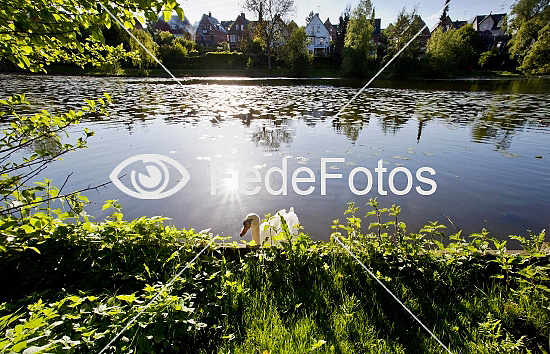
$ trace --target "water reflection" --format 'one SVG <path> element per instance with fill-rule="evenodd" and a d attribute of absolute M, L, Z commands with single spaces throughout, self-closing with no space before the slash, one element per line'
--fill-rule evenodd
<path fill-rule="evenodd" d="M 261 145 L 264 140 L 270 149 L 277 149 L 283 144 L 291 142 L 290 133 L 283 132 L 290 121 L 301 120 L 310 128 L 329 120 L 355 94 L 355 89 L 329 86 L 265 86 L 209 85 L 191 84 L 183 88 L 169 81 L 157 79 L 116 79 L 108 78 L 3 76 L 0 81 L 0 87 L 5 96 L 23 91 L 30 93 L 31 102 L 39 103 L 34 108 L 41 108 L 41 104 L 54 111 L 80 107 L 84 98 L 98 97 L 104 92 L 111 92 L 115 103 L 110 107 L 111 117 L 97 117 L 105 122 L 121 121 L 131 133 L 134 125 L 157 119 L 161 119 L 168 123 L 196 126 L 198 122 L 207 119 L 214 125 L 221 125 L 228 120 L 240 119 L 244 126 L 250 126 L 250 120 L 261 119 L 269 122 L 264 128 L 253 134 Z M 472 142 L 492 141 L 496 149 L 505 150 L 509 148 L 516 132 L 525 129 L 547 128 L 549 124 L 550 97 L 546 94 L 498 94 L 490 92 L 478 92 L 424 91 L 408 89 L 367 89 L 364 94 L 351 103 L 348 110 L 340 117 L 332 122 L 332 127 L 353 142 L 357 140 L 361 131 L 373 118 L 384 134 L 395 134 L 411 120 L 418 121 L 418 142 L 426 123 L 434 119 L 441 119 L 451 125 L 467 125 L 471 127 Z M 470 86 L 475 89 L 478 84 L 474 82 Z"/>
<path fill-rule="evenodd" d="M 102 182 L 116 164 L 128 157 L 140 153 L 170 154 L 190 170 L 192 178 L 184 198 L 172 197 L 162 201 L 137 202 L 110 188 L 109 194 L 95 197 L 98 204 L 106 199 L 121 198 L 129 217 L 163 214 L 172 217 L 178 226 L 213 227 L 218 233 L 228 230 L 248 212 L 265 213 L 294 206 L 308 230 L 322 240 L 330 233 L 331 219 L 340 218 L 348 200 L 364 206 L 366 200 L 350 194 L 345 178 L 328 182 L 332 192 L 327 197 L 271 196 L 263 192 L 254 197 L 243 196 L 230 187 L 223 195 L 211 197 L 208 192 L 212 159 L 231 157 L 239 165 L 247 164 L 263 172 L 271 166 L 281 166 L 281 156 L 288 156 L 290 168 L 306 165 L 319 175 L 321 157 L 346 158 L 345 163 L 331 167 L 346 177 L 354 166 L 364 166 L 372 170 L 380 158 L 389 166 L 404 166 L 413 171 L 424 165 L 437 170 L 438 192 L 428 198 L 410 195 L 398 198 L 390 196 L 382 197 L 384 204 L 401 204 L 407 215 L 403 216 L 413 229 L 425 221 L 438 219 L 445 224 L 444 211 L 466 229 L 475 231 L 484 226 L 498 233 L 523 232 L 527 228 L 538 230 L 545 227 L 550 215 L 548 206 L 550 174 L 548 140 L 550 117 L 550 96 L 546 93 L 521 93 L 521 83 L 508 83 L 508 92 L 495 81 L 495 92 L 479 90 L 490 84 L 470 83 L 467 91 L 460 91 L 465 82 L 407 83 L 404 88 L 371 88 L 349 105 L 341 117 L 334 117 L 339 110 L 356 92 L 356 88 L 331 85 L 312 85 L 305 81 L 284 85 L 273 80 L 246 80 L 231 84 L 218 80 L 188 79 L 184 88 L 165 79 L 65 77 L 1 75 L 0 82 L 2 97 L 24 91 L 33 105 L 26 112 L 44 108 L 55 112 L 80 108 L 84 98 L 95 98 L 108 91 L 113 98 L 109 116 L 92 118 L 84 124 L 97 132 L 88 150 L 69 155 L 66 161 L 50 168 L 47 175 L 63 180 L 68 172 L 77 171 L 81 177 L 74 182 L 74 187 Z M 98 206 L 95 215 L 103 216 Z"/>

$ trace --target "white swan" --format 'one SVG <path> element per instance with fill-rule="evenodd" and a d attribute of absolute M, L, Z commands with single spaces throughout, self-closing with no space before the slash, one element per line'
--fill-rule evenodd
<path fill-rule="evenodd" d="M 257 245 L 261 246 L 268 241 L 272 241 L 274 236 L 278 235 L 282 231 L 281 216 L 285 221 L 292 236 L 298 235 L 299 220 L 292 206 L 288 213 L 283 209 L 279 211 L 267 221 L 260 224 L 260 218 L 257 214 L 253 213 L 248 214 L 243 222 L 243 227 L 240 236 L 244 236 L 249 229 L 251 229 L 252 239 Z"/>

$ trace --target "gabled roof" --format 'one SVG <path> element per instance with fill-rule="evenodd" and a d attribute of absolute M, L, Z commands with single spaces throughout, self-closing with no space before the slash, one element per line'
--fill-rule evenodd
<path fill-rule="evenodd" d="M 241 15 L 238 15 L 235 21 L 222 21 L 222 25 L 225 22 L 230 22 L 228 26 L 227 27 L 223 26 L 229 31 L 233 26 L 239 19 L 240 18 L 242 22 L 243 23 L 247 26 L 249 26 L 251 21 L 245 18 L 244 13 L 241 13 Z"/>
<path fill-rule="evenodd" d="M 503 14 L 491 14 L 488 16 L 492 16 L 493 20 L 494 20 L 494 24 L 492 29 L 495 30 L 502 28 L 499 25 L 499 24 L 503 18 L 508 14 L 505 13 L 501 13 Z"/>
<path fill-rule="evenodd" d="M 221 21 L 221 25 L 227 30 L 229 30 L 229 28 L 230 28 L 234 21 L 230 20 L 228 21 Z"/>
<path fill-rule="evenodd" d="M 479 24 L 481 21 L 487 17 L 487 15 L 478 15 L 473 18 L 472 22 L 475 23 Z"/>
<path fill-rule="evenodd" d="M 224 33 L 227 33 L 226 29 L 225 29 L 217 19 L 207 14 L 203 14 L 203 15 L 200 22 L 199 23 L 205 22 L 209 24 L 215 29 Z"/>
<path fill-rule="evenodd" d="M 325 25 L 320 18 L 318 13 L 316 13 L 311 20 L 306 26 L 306 31 L 307 33 L 307 29 L 314 21 L 318 21 L 316 22 L 319 23 L 320 28 L 324 28 L 330 35 L 330 32 L 328 28 Z"/>
<path fill-rule="evenodd" d="M 492 18 L 494 23 L 492 28 L 490 29 L 493 30 L 498 30 L 502 28 L 498 25 L 504 17 L 508 15 L 505 13 L 498 14 L 494 14 L 490 13 L 489 15 L 479 15 L 474 18 L 473 22 L 477 24 L 478 25 L 486 19 L 490 17 Z"/>
<path fill-rule="evenodd" d="M 178 15 L 172 15 L 168 22 L 164 22 L 164 17 L 161 15 L 158 19 L 155 25 L 154 29 L 167 30 L 172 30 L 172 26 L 176 26 L 175 32 L 178 33 L 188 32 L 189 33 L 194 34 L 194 28 L 186 17 L 182 20 L 180 19 Z"/>
<path fill-rule="evenodd" d="M 323 23 L 320 18 L 318 13 L 316 13 L 306 25 L 306 27 L 312 22 L 313 22 L 316 17 L 319 21 L 319 22 Z"/>

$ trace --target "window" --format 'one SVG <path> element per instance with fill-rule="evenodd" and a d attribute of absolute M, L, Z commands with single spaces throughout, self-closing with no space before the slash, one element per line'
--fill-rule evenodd
<path fill-rule="evenodd" d="M 320 31 L 320 26 L 317 26 L 317 33 L 321 32 Z"/>
<path fill-rule="evenodd" d="M 241 24 L 241 31 L 244 31 L 244 24 Z"/>
<path fill-rule="evenodd" d="M 212 27 L 213 26 L 209 25 L 209 30 L 212 30 Z"/>
<path fill-rule="evenodd" d="M 237 36 L 235 35 L 230 35 L 230 42 L 234 42 L 233 43 L 237 42 Z"/>
<path fill-rule="evenodd" d="M 178 27 L 174 24 L 171 24 L 170 27 L 172 30 L 176 30 L 177 28 Z"/>

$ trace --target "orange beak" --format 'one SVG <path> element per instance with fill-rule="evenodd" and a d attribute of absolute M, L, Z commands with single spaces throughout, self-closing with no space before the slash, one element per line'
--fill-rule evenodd
<path fill-rule="evenodd" d="M 247 220 L 246 219 L 243 223 L 243 227 L 240 234 L 240 237 L 243 237 L 250 227 L 251 226 L 251 222 Z"/>

